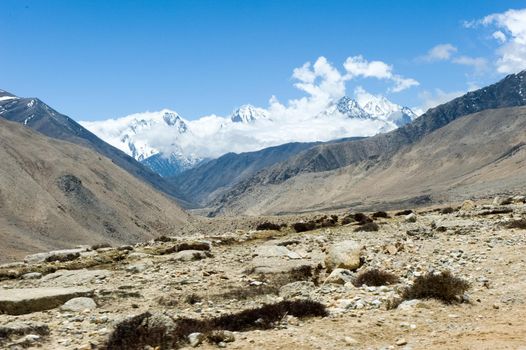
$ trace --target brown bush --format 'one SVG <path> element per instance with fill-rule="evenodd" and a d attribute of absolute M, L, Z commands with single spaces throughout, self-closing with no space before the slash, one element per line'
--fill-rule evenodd
<path fill-rule="evenodd" d="M 458 300 L 461 295 L 470 288 L 470 284 L 461 278 L 455 277 L 448 271 L 445 271 L 438 274 L 430 273 L 417 277 L 414 282 L 413 285 L 405 289 L 402 294 L 402 298 L 405 300 L 418 299 L 426 299 L 431 298 L 439 300 L 445 303 L 451 303 Z"/>
<path fill-rule="evenodd" d="M 111 245 L 108 243 L 98 243 L 91 246 L 92 251 L 93 250 L 96 250 L 104 248 L 111 248 Z"/>
<path fill-rule="evenodd" d="M 518 219 L 520 220 L 515 220 L 505 223 L 504 226 L 509 229 L 526 229 L 526 219 Z"/>
<path fill-rule="evenodd" d="M 192 333 L 199 332 L 209 336 L 214 330 L 244 331 L 271 328 L 287 315 L 295 316 L 299 318 L 310 317 L 324 317 L 328 315 L 326 308 L 323 304 L 309 300 L 287 300 L 272 304 L 266 304 L 260 307 L 246 310 L 213 318 L 201 319 L 182 318 L 174 320 L 176 329 L 170 329 L 154 323 L 153 328 L 148 321 L 153 316 L 148 312 L 133 317 L 118 324 L 105 345 L 105 349 L 120 350 L 130 350 L 143 349 L 147 346 L 169 349 L 175 348 L 187 342 L 187 336 Z"/>
<path fill-rule="evenodd" d="M 441 214 L 449 214 L 455 212 L 455 209 L 451 207 L 444 207 L 446 208 L 441 208 L 440 211 Z"/>
<path fill-rule="evenodd" d="M 293 224 L 292 226 L 294 230 L 298 233 L 303 232 L 315 230 L 317 227 L 316 223 L 313 221 L 309 221 L 307 222 L 298 222 Z"/>
<path fill-rule="evenodd" d="M 405 216 L 410 214 L 414 212 L 412 211 L 414 210 L 408 209 L 400 211 L 396 213 L 395 212 L 395 216 Z"/>
<path fill-rule="evenodd" d="M 354 219 L 352 215 L 349 215 L 345 216 L 342 220 L 341 224 L 344 225 L 350 224 L 350 223 L 354 222 Z"/>
<path fill-rule="evenodd" d="M 392 273 L 376 269 L 371 269 L 360 272 L 353 283 L 357 288 L 363 285 L 372 286 L 381 286 L 394 284 L 399 281 L 399 277 Z"/>
<path fill-rule="evenodd" d="M 378 211 L 374 213 L 373 212 L 372 217 L 373 219 L 380 218 L 388 218 L 390 217 L 387 212 L 383 211 Z"/>
<path fill-rule="evenodd" d="M 282 225 L 277 224 L 270 222 L 266 221 L 268 222 L 259 223 L 256 227 L 256 230 L 260 231 L 265 230 L 273 230 L 280 231 L 282 226 Z"/>
<path fill-rule="evenodd" d="M 362 213 L 356 213 L 351 215 L 354 220 L 355 221 L 360 225 L 364 225 L 373 221 L 371 218 L 366 215 Z"/>
<path fill-rule="evenodd" d="M 366 232 L 371 232 L 378 231 L 379 229 L 379 225 L 373 222 L 370 222 L 366 223 L 361 226 L 356 227 L 354 230 L 354 232 L 361 232 L 359 231 Z"/>

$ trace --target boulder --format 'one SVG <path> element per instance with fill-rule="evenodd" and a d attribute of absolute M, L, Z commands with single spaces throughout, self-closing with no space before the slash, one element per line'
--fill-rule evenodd
<path fill-rule="evenodd" d="M 332 271 L 337 268 L 342 268 L 350 270 L 356 270 L 360 265 L 360 261 L 362 249 L 362 245 L 355 241 L 350 240 L 346 240 L 338 243 L 333 244 L 329 246 L 326 252 L 325 260 L 325 264 L 328 271 Z"/>
<path fill-rule="evenodd" d="M 71 249 L 59 250 L 48 252 L 34 254 L 26 256 L 23 260 L 27 263 L 37 263 L 59 261 L 61 262 L 74 260 L 80 257 L 81 253 L 82 253 L 88 250 L 85 248 L 79 248 L 75 249 Z"/>
<path fill-rule="evenodd" d="M 98 279 L 104 279 L 110 276 L 111 272 L 107 270 L 92 270 L 83 269 L 79 270 L 60 270 L 42 277 L 42 285 L 53 286 L 69 287 L 76 286 L 82 286 L 92 282 Z"/>
<path fill-rule="evenodd" d="M 407 215 L 406 215 L 404 219 L 404 221 L 409 223 L 413 223 L 417 221 L 417 217 L 416 214 L 412 213 L 411 213 Z"/>
<path fill-rule="evenodd" d="M 278 245 L 263 245 L 258 247 L 255 249 L 254 254 L 255 255 L 268 258 L 271 257 L 280 257 L 287 256 L 290 252 L 290 251 L 287 247 Z"/>
<path fill-rule="evenodd" d="M 475 207 L 475 203 L 471 200 L 465 200 L 462 204 L 460 208 L 461 211 L 472 211 Z"/>
<path fill-rule="evenodd" d="M 22 274 L 22 279 L 40 279 L 42 277 L 42 273 L 36 272 L 29 272 L 31 273 L 27 273 L 23 275 Z"/>
<path fill-rule="evenodd" d="M 296 281 L 282 286 L 279 291 L 279 296 L 285 299 L 300 298 L 309 298 L 311 292 L 316 288 L 314 283 L 310 281 Z"/>
<path fill-rule="evenodd" d="M 65 288 L 53 287 L 46 288 L 38 288 L 16 289 L 0 290 L 0 313 L 4 313 L 12 315 L 18 315 L 47 310 L 55 308 L 62 305 L 67 301 L 76 297 L 91 296 L 94 292 L 88 288 L 78 287 Z"/>
<path fill-rule="evenodd" d="M 295 271 L 306 270 L 312 270 L 313 266 L 315 265 L 313 261 L 301 259 L 289 260 L 285 260 L 281 258 L 257 258 L 253 260 L 251 265 L 248 269 L 249 272 L 255 274 L 269 274 L 292 273 Z"/>
<path fill-rule="evenodd" d="M 340 284 L 343 285 L 348 282 L 352 282 L 354 275 L 350 270 L 339 268 L 335 268 L 327 278 L 324 283 Z"/>
<path fill-rule="evenodd" d="M 199 346 L 205 339 L 205 335 L 203 333 L 197 332 L 195 332 L 188 335 L 188 341 L 190 345 L 190 346 L 195 347 Z"/>
<path fill-rule="evenodd" d="M 169 260 L 172 261 L 183 261 L 187 262 L 191 261 L 200 260 L 212 256 L 210 255 L 212 254 L 207 251 L 195 250 L 186 250 L 171 254 Z"/>
<path fill-rule="evenodd" d="M 79 298 L 75 298 L 71 299 L 61 306 L 61 310 L 65 311 L 80 312 L 86 310 L 92 310 L 94 309 L 98 306 L 92 298 L 84 297 L 77 297 Z"/>
<path fill-rule="evenodd" d="M 9 337 L 13 335 L 20 336 L 30 334 L 47 335 L 50 333 L 49 326 L 45 323 L 33 321 L 11 321 L 0 326 L 0 339 Z"/>

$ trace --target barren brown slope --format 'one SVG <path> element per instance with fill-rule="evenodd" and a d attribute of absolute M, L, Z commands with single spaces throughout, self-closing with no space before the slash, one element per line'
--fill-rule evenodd
<path fill-rule="evenodd" d="M 115 243 L 127 243 L 150 238 L 162 234 L 175 234 L 178 227 L 190 221 L 191 217 L 169 199 L 116 165 L 110 160 L 89 149 L 66 142 L 48 138 L 23 126 L 0 119 L 0 260 L 19 258 L 26 253 L 78 245 L 104 242 Z"/>
<path fill-rule="evenodd" d="M 349 206 L 360 207 L 391 207 L 408 202 L 414 205 L 431 201 L 452 201 L 474 196 L 482 196 L 514 190 L 526 190 L 526 107 L 516 107 L 484 111 L 460 118 L 431 133 L 414 143 L 402 147 L 389 158 L 364 160 L 339 169 L 322 172 L 300 174 L 278 184 L 264 183 L 250 186 L 249 190 L 228 200 L 221 209 L 223 213 L 262 214 L 292 212 Z"/>

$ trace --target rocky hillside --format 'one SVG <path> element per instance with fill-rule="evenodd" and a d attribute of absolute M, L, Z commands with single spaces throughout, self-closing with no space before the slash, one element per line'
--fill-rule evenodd
<path fill-rule="evenodd" d="M 47 105 L 37 98 L 23 98 L 15 96 L 5 91 L 0 90 L 0 117 L 12 121 L 17 122 L 37 131 L 49 137 L 70 142 L 87 147 L 110 159 L 117 165 L 122 168 L 135 177 L 149 184 L 158 190 L 174 197 L 180 197 L 179 193 L 173 186 L 166 182 L 157 174 L 151 170 L 123 152 L 105 142 L 69 117 L 59 113 Z"/>
<path fill-rule="evenodd" d="M 246 219 L 214 219 L 204 223 L 206 235 L 192 238 L 166 237 L 134 245 L 77 249 L 74 253 L 56 252 L 28 256 L 25 261 L 0 266 L 0 348 L 40 347 L 46 349 L 90 349 L 127 350 L 195 348 L 206 350 L 219 348 L 242 349 L 471 349 L 479 348 L 519 349 L 526 344 L 526 325 L 520 320 L 526 312 L 526 275 L 523 252 L 526 247 L 526 209 L 523 195 L 479 202 L 466 201 L 461 205 L 427 208 L 417 212 L 333 213 L 340 216 L 305 215 L 300 217 L 271 217 L 255 219 L 252 226 Z M 227 233 L 227 220 L 239 228 L 235 233 Z M 307 231 L 297 232 L 311 224 Z"/>
<path fill-rule="evenodd" d="M 0 260 L 19 258 L 27 253 L 48 249 L 73 247 L 82 244 L 135 242 L 163 234 L 172 234 L 191 218 L 174 202 L 116 165 L 113 161 L 87 148 L 68 142 L 52 139 L 19 124 L 0 119 L 0 216 Z M 46 128 L 46 123 L 42 122 L 41 127 Z"/>
<path fill-rule="evenodd" d="M 302 203 L 310 203 L 310 209 L 371 202 L 370 196 L 396 201 L 408 199 L 411 192 L 414 196 L 429 195 L 434 192 L 452 189 L 459 178 L 470 176 L 468 172 L 476 170 L 470 164 L 489 165 L 483 162 L 498 161 L 502 155 L 520 145 L 526 130 L 524 110 L 520 108 L 496 110 L 505 107 L 526 105 L 526 96 L 522 95 L 526 89 L 525 72 L 507 77 L 495 84 L 465 95 L 428 111 L 410 124 L 388 133 L 360 140 L 334 144 L 325 144 L 312 148 L 260 172 L 236 185 L 214 204 L 220 208 L 219 212 L 249 213 L 254 214 L 263 212 L 270 213 L 306 210 L 305 206 L 293 206 L 290 197 Z M 411 165 L 431 175 L 426 169 L 433 169 L 433 164 L 456 164 L 454 168 L 448 170 L 449 181 L 439 185 L 432 182 L 431 178 L 408 182 L 408 178 L 418 177 L 404 161 L 412 151 Z M 387 190 L 393 188 L 403 188 L 395 197 L 380 195 L 381 189 Z M 431 139 L 434 143 L 433 150 L 427 146 Z M 515 152 L 514 157 L 520 157 L 524 154 Z M 478 188 L 483 193 L 492 189 Z M 421 183 L 428 183 L 429 187 L 421 187 Z M 469 139 L 469 143 L 462 142 L 462 138 Z M 477 157 L 473 158 L 471 152 L 477 152 Z M 459 159 L 470 160 L 463 162 L 454 161 Z M 372 184 L 368 179 L 379 180 Z M 475 149 L 471 148 L 472 143 L 476 145 Z M 515 170 L 521 170 L 518 165 Z"/>

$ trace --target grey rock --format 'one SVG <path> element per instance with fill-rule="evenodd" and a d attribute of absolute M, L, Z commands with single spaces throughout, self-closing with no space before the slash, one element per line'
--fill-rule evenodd
<path fill-rule="evenodd" d="M 12 315 L 19 315 L 56 308 L 72 298 L 86 296 L 90 296 L 94 293 L 91 289 L 80 287 L 63 288 L 57 287 L 51 287 L 47 288 L 36 288 L 18 289 L 0 290 L 0 312 Z"/>
<path fill-rule="evenodd" d="M 195 332 L 188 335 L 188 340 L 190 344 L 192 347 L 196 347 L 200 345 L 205 339 L 205 337 L 203 333 Z"/>
<path fill-rule="evenodd" d="M 110 276 L 111 272 L 107 270 L 92 270 L 83 269 L 79 270 L 60 270 L 53 273 L 47 275 L 42 278 L 42 284 L 49 286 L 60 286 L 64 287 L 77 286 L 82 286 L 92 282 L 97 279 L 104 279 Z"/>
<path fill-rule="evenodd" d="M 42 277 L 42 273 L 36 272 L 29 272 L 31 273 L 27 273 L 23 275 L 22 274 L 22 279 L 40 279 Z"/>
<path fill-rule="evenodd" d="M 256 255 L 260 257 L 286 257 L 291 253 L 292 253 L 289 249 L 284 246 L 274 245 L 264 245 L 257 247 L 254 253 L 254 255 Z"/>
<path fill-rule="evenodd" d="M 171 254 L 170 259 L 168 260 L 173 261 L 187 261 L 185 262 L 199 260 L 212 256 L 211 255 L 208 251 L 190 250 L 185 250 L 175 253 Z"/>
<path fill-rule="evenodd" d="M 280 288 L 279 294 L 281 298 L 287 299 L 291 299 L 297 297 L 308 297 L 315 288 L 315 284 L 310 281 L 297 281 L 285 285 Z"/>
<path fill-rule="evenodd" d="M 331 273 L 327 278 L 324 283 L 340 284 L 343 285 L 348 282 L 352 282 L 354 278 L 354 274 L 349 270 L 346 269 L 336 268 Z"/>
<path fill-rule="evenodd" d="M 86 310 L 90 310 L 94 309 L 98 306 L 92 298 L 84 297 L 77 297 L 79 298 L 75 298 L 71 299 L 61 306 L 61 310 L 66 311 L 78 312 Z"/>
<path fill-rule="evenodd" d="M 30 334 L 47 335 L 50 333 L 49 327 L 46 323 L 31 321 L 12 321 L 7 323 L 0 326 L 0 339 L 16 335 L 18 336 Z"/>
<path fill-rule="evenodd" d="M 48 252 L 34 254 L 26 256 L 23 260 L 27 263 L 37 263 L 59 261 L 69 261 L 77 259 L 81 253 L 88 250 L 85 248 L 79 248 L 77 249 L 71 249 L 59 250 Z"/>
<path fill-rule="evenodd" d="M 355 270 L 360 266 L 360 262 L 362 247 L 358 242 L 350 240 L 346 240 L 332 245 L 328 247 L 326 254 L 325 260 L 325 264 L 328 271 L 332 271 L 336 268 L 342 268 L 351 270 Z"/>
<path fill-rule="evenodd" d="M 417 218 L 416 214 L 412 213 L 409 214 L 404 217 L 405 222 L 412 223 L 413 223 L 417 221 Z"/>

